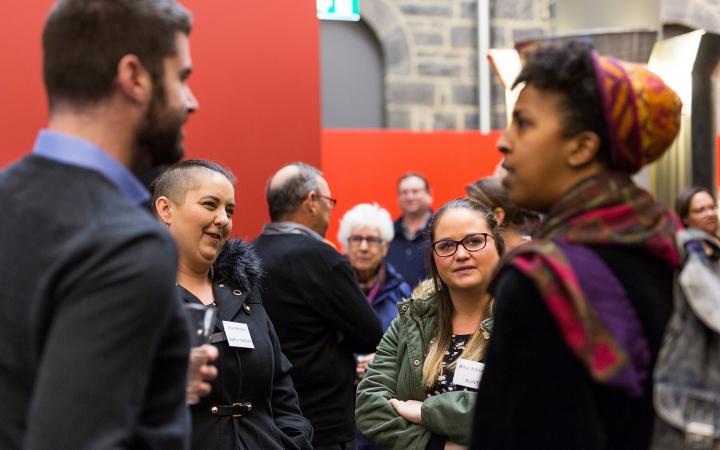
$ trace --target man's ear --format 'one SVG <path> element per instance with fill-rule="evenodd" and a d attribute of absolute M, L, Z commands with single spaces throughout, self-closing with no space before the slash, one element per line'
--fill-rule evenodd
<path fill-rule="evenodd" d="M 312 215 L 315 216 L 318 212 L 319 208 L 319 204 L 317 201 L 317 195 L 314 191 L 310 191 L 306 196 L 301 206 Z"/>
<path fill-rule="evenodd" d="M 129 54 L 122 57 L 118 63 L 116 82 L 119 89 L 125 96 L 135 102 L 142 104 L 147 104 L 151 100 L 153 85 L 152 78 L 145 66 L 136 55 Z"/>
<path fill-rule="evenodd" d="M 565 161 L 570 168 L 581 168 L 595 161 L 599 150 L 600 140 L 599 136 L 595 132 L 589 131 L 584 131 L 579 133 L 570 140 L 568 151 L 566 154 Z"/>
<path fill-rule="evenodd" d="M 506 213 L 504 209 L 500 207 L 496 207 L 493 211 L 492 213 L 498 225 L 502 225 L 506 217 Z"/>
<path fill-rule="evenodd" d="M 172 203 L 169 198 L 165 196 L 161 196 L 156 199 L 154 203 L 154 207 L 156 215 L 167 227 L 171 226 L 173 215 L 173 207 Z"/>

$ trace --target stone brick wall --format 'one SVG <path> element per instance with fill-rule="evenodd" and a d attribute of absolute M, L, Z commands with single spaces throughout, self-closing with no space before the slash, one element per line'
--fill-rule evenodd
<path fill-rule="evenodd" d="M 477 0 L 363 0 L 361 8 L 364 19 L 377 35 L 383 49 L 386 69 L 385 82 L 386 117 L 388 128 L 409 128 L 415 130 L 472 130 L 478 128 L 478 101 Z M 540 37 L 550 32 L 550 0 L 490 0 L 491 29 L 491 47 L 508 47 L 514 41 Z M 502 92 L 494 80 L 492 128 L 499 128 L 505 125 Z"/>
<path fill-rule="evenodd" d="M 388 128 L 407 128 L 415 130 L 471 130 L 479 128 L 478 103 L 477 0 L 362 0 L 361 7 L 363 18 L 378 36 L 384 53 L 386 118 Z M 552 35 L 553 0 L 490 0 L 490 47 L 508 48 L 516 42 Z M 661 22 L 676 23 L 720 33 L 720 0 L 659 0 L 661 4 Z M 506 124 L 503 91 L 495 77 L 491 75 L 491 128 L 503 128 Z M 654 38 L 640 32 L 636 38 L 621 37 L 622 47 L 608 53 L 636 52 L 650 47 Z M 630 41 L 638 43 L 626 49 Z M 617 56 L 634 59 L 623 54 Z"/>

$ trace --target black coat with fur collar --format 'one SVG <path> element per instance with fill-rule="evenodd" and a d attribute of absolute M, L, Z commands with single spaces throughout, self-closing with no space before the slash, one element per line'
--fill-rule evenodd
<path fill-rule="evenodd" d="M 239 240 L 230 240 L 225 245 L 214 267 L 213 291 L 217 308 L 217 322 L 214 333 L 225 332 L 223 321 L 247 324 L 254 347 L 250 349 L 229 346 L 228 341 L 220 334 L 220 341 L 215 343 L 220 355 L 217 361 L 218 377 L 212 384 L 212 393 L 192 408 L 192 448 L 200 450 L 215 449 L 311 449 L 312 427 L 300 412 L 297 395 L 289 375 L 290 364 L 281 351 L 275 331 L 263 307 L 257 287 L 261 272 L 260 263 L 253 251 L 251 245 Z M 252 404 L 252 409 L 244 408 L 240 417 L 212 415 L 213 406 L 230 405 L 234 403 Z M 178 293 L 184 302 L 200 302 L 192 293 L 178 285 Z"/>

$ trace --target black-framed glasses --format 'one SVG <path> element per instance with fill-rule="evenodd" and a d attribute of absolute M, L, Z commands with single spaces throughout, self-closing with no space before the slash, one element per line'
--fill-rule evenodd
<path fill-rule="evenodd" d="M 316 195 L 319 197 L 326 199 L 330 204 L 332 208 L 335 208 L 337 204 L 338 200 L 329 196 L 324 195 L 316 192 Z"/>
<path fill-rule="evenodd" d="M 458 241 L 449 239 L 444 239 L 433 242 L 432 245 L 433 250 L 438 257 L 449 257 L 455 254 L 460 244 L 469 252 L 476 252 L 484 249 L 487 244 L 487 239 L 492 236 L 487 233 L 483 232 L 470 234 Z"/>
<path fill-rule="evenodd" d="M 383 241 L 380 237 L 375 236 L 371 236 L 351 235 L 348 239 L 349 245 L 352 247 L 360 247 L 363 241 L 366 242 L 368 247 L 379 247 Z"/>

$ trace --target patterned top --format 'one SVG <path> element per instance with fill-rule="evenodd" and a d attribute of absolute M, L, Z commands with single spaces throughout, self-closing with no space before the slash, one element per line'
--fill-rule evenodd
<path fill-rule="evenodd" d="M 443 358 L 442 365 L 442 372 L 437 378 L 435 383 L 426 392 L 427 398 L 440 394 L 453 391 L 466 391 L 477 392 L 477 389 L 455 385 L 452 382 L 455 373 L 454 366 L 451 369 L 450 365 L 459 358 L 466 346 L 471 336 L 470 334 L 464 335 L 454 335 L 453 333 L 450 345 Z"/>

